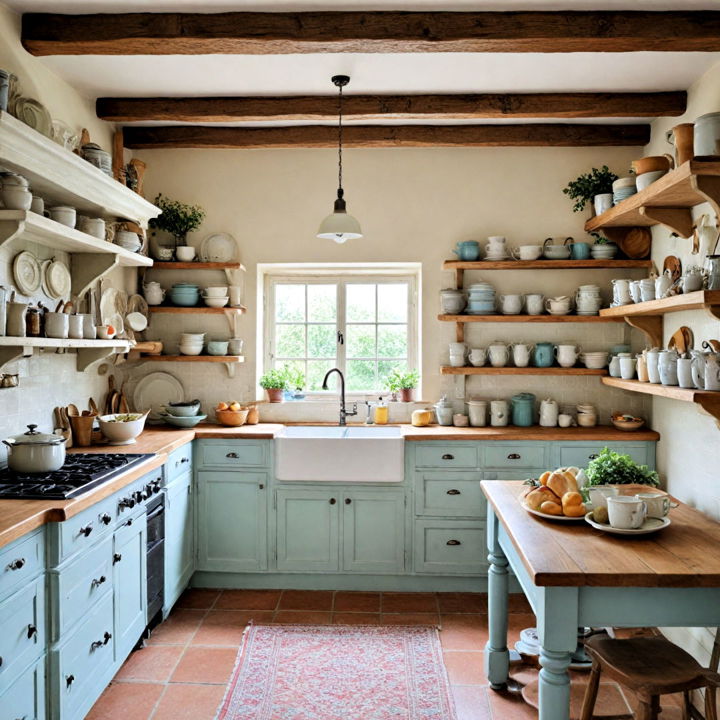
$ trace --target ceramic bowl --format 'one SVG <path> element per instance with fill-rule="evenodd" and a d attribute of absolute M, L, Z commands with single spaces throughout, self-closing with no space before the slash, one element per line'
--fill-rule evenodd
<path fill-rule="evenodd" d="M 194 260 L 196 253 L 196 249 L 191 246 L 180 246 L 176 248 L 175 253 L 179 261 L 185 262 L 189 262 Z"/>
<path fill-rule="evenodd" d="M 108 340 L 113 338 L 115 333 L 110 333 L 108 329 L 110 327 L 107 325 L 96 326 L 97 338 L 99 339 Z"/>
<path fill-rule="evenodd" d="M 228 286 L 211 286 L 205 288 L 203 292 L 203 296 L 209 298 L 223 298 L 227 296 L 228 292 Z"/>
<path fill-rule="evenodd" d="M 172 261 L 174 252 L 173 248 L 167 247 L 158 247 L 155 255 L 157 260 L 164 261 Z"/>
<path fill-rule="evenodd" d="M 204 301 L 207 306 L 217 308 L 223 307 L 227 305 L 229 300 L 228 297 L 221 298 L 217 298 L 203 297 Z"/>
<path fill-rule="evenodd" d="M 160 417 L 168 424 L 173 426 L 185 428 L 192 428 L 194 427 L 207 418 L 207 415 L 198 415 L 187 417 L 168 414 L 160 413 Z"/>
<path fill-rule="evenodd" d="M 98 417 L 101 432 L 112 444 L 122 445 L 135 443 L 135 439 L 143 431 L 148 412 L 142 413 L 139 419 L 125 422 L 118 421 L 114 421 L 118 416 L 122 417 L 123 414 L 113 414 Z"/>
<path fill-rule="evenodd" d="M 181 342 L 203 342 L 205 337 L 205 333 L 181 333 Z"/>
<path fill-rule="evenodd" d="M 625 431 L 632 431 L 639 430 L 645 423 L 644 419 L 628 415 L 612 415 L 611 420 L 612 424 L 618 429 Z"/>
<path fill-rule="evenodd" d="M 228 354 L 228 349 L 229 341 L 216 341 L 209 341 L 207 345 L 207 350 L 209 355 L 218 356 L 224 356 Z"/>
<path fill-rule="evenodd" d="M 579 426 L 584 427 L 592 427 L 596 426 L 597 422 L 597 415 L 590 413 L 579 413 L 577 416 L 577 422 Z"/>
<path fill-rule="evenodd" d="M 658 171 L 645 172 L 636 176 L 636 186 L 638 191 L 643 190 L 668 172 L 664 170 L 656 170 Z"/>
<path fill-rule="evenodd" d="M 29 188 L 29 181 L 25 177 L 9 171 L 0 173 L 0 183 L 4 189 L 7 186 L 16 186 L 24 188 Z"/>
<path fill-rule="evenodd" d="M 32 204 L 32 192 L 21 186 L 17 186 L 3 185 L 2 192 L 2 197 L 3 203 L 6 209 L 17 210 L 29 210 Z"/>
<path fill-rule="evenodd" d="M 228 426 L 242 426 L 246 421 L 250 409 L 246 408 L 239 411 L 223 410 L 215 410 L 216 418 L 220 424 Z"/>
<path fill-rule="evenodd" d="M 186 402 L 169 403 L 165 406 L 165 410 L 170 414 L 176 416 L 187 417 L 196 415 L 200 411 L 201 401 L 196 399 L 192 401 Z"/>
<path fill-rule="evenodd" d="M 612 187 L 614 193 L 621 189 L 628 188 L 635 188 L 635 176 L 625 176 L 613 182 Z"/>
<path fill-rule="evenodd" d="M 665 173 L 671 168 L 671 158 L 662 154 L 661 156 L 648 156 L 632 161 L 631 165 L 637 176 L 659 171 Z"/>
<path fill-rule="evenodd" d="M 200 355 L 203 350 L 203 344 L 192 345 L 180 344 L 179 348 L 180 354 L 184 355 L 195 356 Z"/>
<path fill-rule="evenodd" d="M 77 217 L 75 208 L 67 206 L 57 206 L 49 209 L 51 219 L 64 225 L 73 228 L 75 227 Z"/>
<path fill-rule="evenodd" d="M 549 246 L 544 247 L 543 253 L 544 257 L 548 259 L 565 259 L 569 258 L 571 252 L 569 248 L 564 246 Z"/>
<path fill-rule="evenodd" d="M 195 306 L 198 304 L 199 294 L 185 293 L 171 293 L 170 299 L 173 304 L 186 307 Z"/>

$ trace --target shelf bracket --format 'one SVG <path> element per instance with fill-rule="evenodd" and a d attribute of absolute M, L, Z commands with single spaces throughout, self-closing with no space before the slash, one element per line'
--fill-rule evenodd
<path fill-rule="evenodd" d="M 690 209 L 686 208 L 654 207 L 642 206 L 639 209 L 640 214 L 652 221 L 663 225 L 670 229 L 673 233 L 683 238 L 689 238 L 693 233 L 693 222 Z"/>
<path fill-rule="evenodd" d="M 239 332 L 238 326 L 237 319 L 239 315 L 237 310 L 228 308 L 224 310 L 225 317 L 226 317 L 231 335 L 231 337 L 237 337 Z"/>
<path fill-rule="evenodd" d="M 108 274 L 111 270 L 119 265 L 119 257 L 114 254 L 86 253 L 73 253 L 71 259 L 72 293 L 78 297 L 82 297 L 92 286 L 96 282 Z"/>
<path fill-rule="evenodd" d="M 692 187 L 705 197 L 707 202 L 710 204 L 717 218 L 720 218 L 720 178 L 716 176 L 702 175 L 698 175 L 691 178 Z"/>
<path fill-rule="evenodd" d="M 460 268 L 455 268 L 455 279 L 456 289 L 463 290 L 464 282 L 464 269 Z"/>
<path fill-rule="evenodd" d="M 0 247 L 10 242 L 23 233 L 25 226 L 25 222 L 16 220 L 2 220 L 0 223 Z"/>
<path fill-rule="evenodd" d="M 22 358 L 27 358 L 33 356 L 33 348 L 19 344 L 15 346 L 6 346 L 0 347 L 0 370 L 4 368 L 5 366 Z"/>
<path fill-rule="evenodd" d="M 76 366 L 78 371 L 81 372 L 87 369 L 92 363 L 108 358 L 116 353 L 116 349 L 112 347 L 103 347 L 99 348 L 78 348 L 77 353 Z"/>
<path fill-rule="evenodd" d="M 720 306 L 716 305 L 703 305 L 703 309 L 707 311 L 714 320 L 720 320 Z"/>
<path fill-rule="evenodd" d="M 632 327 L 641 330 L 646 336 L 650 343 L 651 347 L 663 347 L 663 320 L 662 316 L 625 316 L 625 322 Z"/>
<path fill-rule="evenodd" d="M 461 322 L 456 322 L 456 341 L 461 343 L 465 342 L 465 324 Z"/>
<path fill-rule="evenodd" d="M 717 395 L 703 394 L 696 395 L 695 403 L 699 404 L 703 411 L 713 417 L 720 428 L 720 392 Z"/>
<path fill-rule="evenodd" d="M 228 376 L 229 378 L 233 378 L 235 377 L 236 369 L 236 363 L 226 362 L 224 364 L 227 370 Z"/>

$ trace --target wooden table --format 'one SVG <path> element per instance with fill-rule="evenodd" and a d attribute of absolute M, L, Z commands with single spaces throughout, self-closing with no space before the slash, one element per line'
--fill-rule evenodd
<path fill-rule="evenodd" d="M 481 482 L 488 504 L 487 532 L 489 555 L 489 636 L 485 656 L 486 671 L 492 689 L 504 689 L 508 678 L 509 654 L 507 646 L 508 607 L 508 565 L 513 570 L 536 615 L 541 646 L 539 685 L 539 720 L 569 720 L 570 685 L 567 670 L 577 642 L 577 627 L 644 626 L 712 627 L 720 624 L 720 524 L 684 504 L 670 511 L 671 525 L 655 534 L 636 538 L 601 533 L 582 521 L 575 523 L 553 522 L 528 514 L 519 503 L 527 488 L 520 482 Z"/>

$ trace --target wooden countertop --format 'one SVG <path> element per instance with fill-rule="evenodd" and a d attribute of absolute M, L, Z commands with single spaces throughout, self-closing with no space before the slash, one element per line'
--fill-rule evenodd
<path fill-rule="evenodd" d="M 536 586 L 661 587 L 720 587 L 720 557 L 716 551 L 720 542 L 720 523 L 682 503 L 670 512 L 671 525 L 654 534 L 636 538 L 608 534 L 594 529 L 583 520 L 571 523 L 546 520 L 530 514 L 521 507 L 520 500 L 527 489 L 520 481 L 502 482 L 481 481 L 481 487 Z"/>
<path fill-rule="evenodd" d="M 0 500 L 0 548 L 36 528 L 48 522 L 65 520 L 126 486 L 144 474 L 164 464 L 169 453 L 194 439 L 273 439 L 285 425 L 269 423 L 237 427 L 203 424 L 194 429 L 181 429 L 153 426 L 148 426 L 133 445 L 121 446 L 102 445 L 70 449 L 69 453 L 82 452 L 144 453 L 156 455 L 152 459 L 86 494 L 73 500 L 26 500 L 16 499 Z M 629 441 L 658 441 L 659 435 L 653 431 L 621 432 L 612 427 L 578 428 L 507 427 L 461 428 L 434 425 L 418 428 L 406 424 L 399 426 L 406 441 L 439 440 L 445 441 L 462 440 L 466 441 L 481 440 L 569 440 L 602 442 Z M 334 424 L 330 423 L 296 423 L 301 424 Z"/>

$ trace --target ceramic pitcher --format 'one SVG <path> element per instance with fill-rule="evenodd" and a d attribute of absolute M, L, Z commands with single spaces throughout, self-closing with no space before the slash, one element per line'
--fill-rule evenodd
<path fill-rule="evenodd" d="M 547 398 L 540 403 L 540 416 L 539 425 L 547 427 L 553 427 L 557 426 L 559 409 L 557 402 L 549 398 Z"/>
<path fill-rule="evenodd" d="M 696 388 L 701 390 L 716 391 L 720 390 L 720 364 L 718 354 L 710 352 L 704 353 L 697 351 L 692 351 L 692 376 L 693 382 Z"/>
<path fill-rule="evenodd" d="M 488 348 L 488 354 L 490 362 L 493 367 L 503 367 L 508 363 L 510 350 L 509 346 L 503 343 L 496 343 L 491 344 Z"/>
<path fill-rule="evenodd" d="M 143 292 L 146 300 L 149 305 L 158 305 L 162 303 L 165 297 L 165 290 L 156 282 L 149 282 L 143 286 Z"/>
<path fill-rule="evenodd" d="M 658 276 L 655 280 L 655 294 L 656 298 L 663 298 L 673 285 L 672 273 L 668 268 L 663 274 Z"/>
<path fill-rule="evenodd" d="M 538 342 L 535 347 L 533 358 L 534 365 L 537 367 L 548 367 L 552 366 L 554 358 L 554 344 L 547 342 Z"/>
<path fill-rule="evenodd" d="M 516 367 L 526 367 L 529 365 L 531 354 L 534 348 L 534 345 L 519 343 L 517 343 L 512 346 L 512 351 L 513 361 Z"/>

